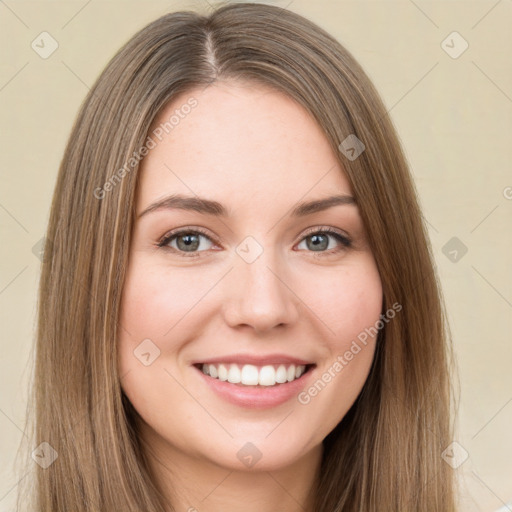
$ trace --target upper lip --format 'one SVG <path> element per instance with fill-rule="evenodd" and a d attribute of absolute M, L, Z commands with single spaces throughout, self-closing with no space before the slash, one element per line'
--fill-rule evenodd
<path fill-rule="evenodd" d="M 235 364 L 251 364 L 257 366 L 284 364 L 305 365 L 312 365 L 314 362 L 284 354 L 269 354 L 265 355 L 243 354 L 237 353 L 239 354 L 234 354 L 197 360 L 192 362 L 192 365 L 203 364 L 218 364 L 222 363 Z"/>

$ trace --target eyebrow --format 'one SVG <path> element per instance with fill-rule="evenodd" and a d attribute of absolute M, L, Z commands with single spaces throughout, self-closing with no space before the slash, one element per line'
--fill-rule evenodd
<path fill-rule="evenodd" d="M 219 202 L 199 197 L 187 196 L 180 194 L 174 194 L 165 197 L 153 203 L 138 215 L 138 219 L 154 211 L 177 209 L 193 211 L 203 214 L 221 217 L 229 217 L 228 210 Z M 313 200 L 296 205 L 291 211 L 290 216 L 295 217 L 301 217 L 325 210 L 332 207 L 340 205 L 355 205 L 356 202 L 353 196 L 343 194 L 320 199 Z"/>

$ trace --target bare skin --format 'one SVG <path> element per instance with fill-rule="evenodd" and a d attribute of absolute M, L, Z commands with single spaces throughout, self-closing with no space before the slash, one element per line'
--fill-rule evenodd
<path fill-rule="evenodd" d="M 137 219 L 133 235 L 127 277 L 123 291 L 118 363 L 124 391 L 142 418 L 140 430 L 156 481 L 177 511 L 223 512 L 297 512 L 312 509 L 308 496 L 319 474 L 324 438 L 339 423 L 359 394 L 367 378 L 374 353 L 376 339 L 372 338 L 340 369 L 335 364 L 362 331 L 378 322 L 382 306 L 382 285 L 356 203 L 349 202 L 295 218 L 289 213 L 298 203 L 339 195 L 352 196 L 350 185 L 322 131 L 302 107 L 280 93 L 252 84 L 217 82 L 211 86 L 190 91 L 174 99 L 155 122 L 156 127 L 193 96 L 198 105 L 150 150 L 142 164 L 136 207 L 138 216 L 158 200 L 175 193 L 221 202 L 229 213 L 224 217 L 182 209 L 153 209 Z M 298 358 L 312 364 L 301 378 L 302 402 L 298 392 L 280 404 L 262 407 L 232 403 L 218 393 L 195 363 L 236 354 L 271 357 L 277 354 Z M 144 339 L 147 352 L 160 354 L 147 367 L 133 354 Z M 162 247 L 157 246 L 163 237 L 179 227 L 186 230 Z M 326 373 L 332 377 L 319 391 L 307 391 Z M 321 233 L 322 229 L 330 228 L 350 241 L 349 246 L 331 234 Z M 206 233 L 193 236 L 194 228 L 202 228 Z M 248 262 L 247 256 L 260 253 L 256 260 Z"/>

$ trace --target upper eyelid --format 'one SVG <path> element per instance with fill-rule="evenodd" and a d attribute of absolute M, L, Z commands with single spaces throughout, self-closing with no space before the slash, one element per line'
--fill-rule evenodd
<path fill-rule="evenodd" d="M 350 240 L 350 236 L 343 230 L 329 226 L 325 226 L 320 226 L 306 229 L 302 237 L 308 236 L 312 234 L 314 234 L 318 232 L 332 232 L 340 235 Z"/>
<path fill-rule="evenodd" d="M 205 237 L 211 239 L 211 241 L 216 242 L 216 237 L 215 237 L 202 229 L 195 227 L 184 227 L 182 228 L 177 228 L 166 233 L 159 239 L 158 244 L 163 243 L 167 243 L 171 239 L 182 234 L 191 233 L 195 233 Z"/>

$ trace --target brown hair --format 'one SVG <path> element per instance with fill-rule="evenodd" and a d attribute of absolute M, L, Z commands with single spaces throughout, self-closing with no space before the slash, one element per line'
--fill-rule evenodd
<path fill-rule="evenodd" d="M 382 282 L 384 310 L 398 302 L 404 309 L 380 331 L 372 368 L 360 396 L 336 428 L 327 436 L 315 503 L 317 512 L 426 512 L 451 512 L 456 509 L 452 470 L 440 456 L 452 439 L 450 369 L 452 353 L 450 338 L 428 238 L 412 180 L 396 134 L 384 106 L 366 74 L 345 48 L 318 26 L 295 13 L 264 4 L 225 4 L 207 16 L 192 12 L 176 12 L 161 17 L 137 33 L 113 58 L 86 97 L 72 130 L 59 171 L 51 209 L 40 285 L 34 386 L 34 443 L 48 442 L 58 453 L 58 459 L 46 469 L 38 468 L 30 509 L 40 512 L 87 511 L 159 512 L 170 509 L 153 481 L 133 422 L 133 411 L 122 392 L 116 354 L 119 309 L 133 224 L 139 159 L 134 157 L 144 145 L 154 118 L 177 94 L 220 80 L 238 80 L 270 86 L 296 100 L 316 119 L 344 168 L 364 222 Z M 337 148 L 351 133 L 366 146 L 359 158 L 349 159 Z M 20 493 L 20 503 L 29 503 L 27 495 Z"/>

